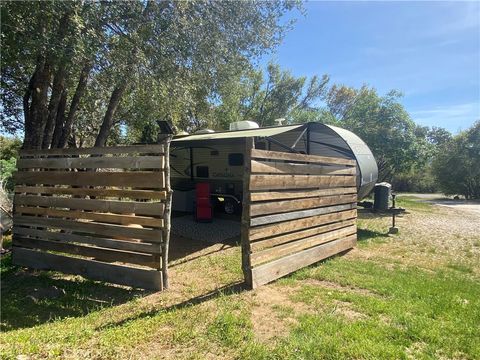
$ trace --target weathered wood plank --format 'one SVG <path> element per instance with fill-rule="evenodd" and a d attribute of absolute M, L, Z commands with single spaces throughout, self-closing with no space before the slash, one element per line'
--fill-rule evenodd
<path fill-rule="evenodd" d="M 292 200 L 278 201 L 252 204 L 250 211 L 251 216 L 255 216 L 271 214 L 304 209 L 311 209 L 329 205 L 335 205 L 356 202 L 356 194 L 351 194 L 347 195 L 338 195 L 304 199 Z"/>
<path fill-rule="evenodd" d="M 293 153 L 280 152 L 263 150 L 253 149 L 251 155 L 252 158 L 270 159 L 287 160 L 300 162 L 304 162 L 326 164 L 337 164 L 355 166 L 356 162 L 355 160 L 331 157 Z"/>
<path fill-rule="evenodd" d="M 169 245 L 171 230 L 171 220 L 172 202 L 173 192 L 171 188 L 171 181 L 170 174 L 171 170 L 170 163 L 170 147 L 172 136 L 168 135 L 164 137 L 163 141 L 165 145 L 165 151 L 167 155 L 165 158 L 165 190 L 167 195 L 166 197 L 165 204 L 164 225 L 163 232 L 164 234 L 162 244 L 162 257 L 160 266 L 162 271 L 163 277 L 163 287 L 168 290 L 169 286 L 169 274 L 168 270 L 169 258 Z"/>
<path fill-rule="evenodd" d="M 300 239 L 300 240 L 273 247 L 257 252 L 251 253 L 251 263 L 253 267 L 265 262 L 268 262 L 287 255 L 322 244 L 331 241 L 351 235 L 356 233 L 356 225 L 351 226 L 335 230 L 305 238 Z"/>
<path fill-rule="evenodd" d="M 58 228 L 64 230 L 68 230 L 100 235 L 107 236 L 136 239 L 149 242 L 160 243 L 162 240 L 162 231 L 156 229 L 134 228 L 125 226 L 109 224 L 102 224 L 90 222 L 83 222 L 50 218 L 45 218 L 30 216 L 24 216 L 16 215 L 14 219 L 14 225 L 35 226 L 40 226 L 52 228 Z"/>
<path fill-rule="evenodd" d="M 132 213 L 136 215 L 140 215 L 163 216 L 164 204 L 160 202 L 144 202 L 122 201 L 107 200 L 85 199 L 70 198 L 49 196 L 23 195 L 16 194 L 14 198 L 14 203 L 17 205 L 30 206 L 43 206 L 53 208 L 65 208 L 87 210 L 98 212 L 119 213 Z"/>
<path fill-rule="evenodd" d="M 350 219 L 333 223 L 322 225 L 316 227 L 298 231 L 276 236 L 258 241 L 252 242 L 251 247 L 252 252 L 256 252 L 275 246 L 281 245 L 292 241 L 297 240 L 303 239 L 308 237 L 321 234 L 326 233 L 330 231 L 339 229 L 347 227 L 356 224 L 356 219 Z"/>
<path fill-rule="evenodd" d="M 356 208 L 356 203 L 354 204 L 349 204 L 330 206 L 326 207 L 307 210 L 296 211 L 292 212 L 272 215 L 263 216 L 251 219 L 250 224 L 251 226 L 255 226 L 280 222 L 319 215 L 353 209 Z"/>
<path fill-rule="evenodd" d="M 154 270 L 141 269 L 112 264 L 108 264 L 93 260 L 90 260 L 68 257 L 14 246 L 13 249 L 13 263 L 20 266 L 24 266 L 39 269 L 60 271 L 69 274 L 80 275 L 90 279 L 103 281 L 135 287 L 156 290 L 162 290 L 162 273 L 158 271 Z"/>
<path fill-rule="evenodd" d="M 340 187 L 338 188 L 332 188 L 317 190 L 313 189 L 309 190 L 299 190 L 277 191 L 255 192 L 251 192 L 251 202 L 262 201 L 279 200 L 301 198 L 317 197 L 324 196 L 335 195 L 352 194 L 356 194 L 357 190 L 356 187 Z"/>
<path fill-rule="evenodd" d="M 166 192 L 164 191 L 145 190 L 109 189 L 81 187 L 82 188 L 60 187 L 25 186 L 17 185 L 15 188 L 15 193 L 51 194 L 73 195 L 103 197 L 114 197 L 138 199 L 164 200 L 166 197 Z"/>
<path fill-rule="evenodd" d="M 73 158 L 47 158 L 19 159 L 17 162 L 17 168 L 21 169 L 26 168 L 40 168 L 57 169 L 80 168 L 124 168 L 147 169 L 164 169 L 164 156 L 128 156 L 122 157 L 116 156 L 114 157 L 95 157 Z"/>
<path fill-rule="evenodd" d="M 265 161 L 258 161 L 252 160 L 251 165 L 251 173 L 268 173 L 295 174 L 324 175 L 356 175 L 356 167 L 348 167 L 336 165 L 334 166 L 326 166 L 311 164 L 303 164 L 287 163 L 272 161 L 269 162 Z"/>
<path fill-rule="evenodd" d="M 254 146 L 254 142 L 253 138 L 246 138 L 245 141 L 244 169 L 243 180 L 243 194 L 242 208 L 241 235 L 242 263 L 242 269 L 244 276 L 245 282 L 248 286 L 252 287 L 252 278 L 250 258 L 251 251 L 249 238 L 250 220 L 250 193 L 249 189 L 251 168 L 250 170 L 251 158 L 251 153 Z"/>
<path fill-rule="evenodd" d="M 76 243 L 93 245 L 105 248 L 137 252 L 143 253 L 161 255 L 161 247 L 159 243 L 149 243 L 145 242 L 129 241 L 108 238 L 85 236 L 87 235 L 81 235 L 65 232 L 55 232 L 16 226 L 12 228 L 15 235 L 34 237 L 46 240 L 54 240 L 69 243 Z"/>
<path fill-rule="evenodd" d="M 163 227 L 164 221 L 163 219 L 153 218 L 138 216 L 126 215 L 110 214 L 90 212 L 86 212 L 78 210 L 61 210 L 49 208 L 15 206 L 15 210 L 17 214 L 21 214 L 40 215 L 52 217 L 59 217 L 71 219 L 84 219 L 93 220 L 97 222 L 109 223 L 123 225 L 139 225 L 153 227 Z"/>
<path fill-rule="evenodd" d="M 297 270 L 347 250 L 355 246 L 356 242 L 356 235 L 352 235 L 345 238 L 329 242 L 279 259 L 253 268 L 252 273 L 253 278 L 252 283 L 252 287 L 254 288 L 270 282 Z"/>
<path fill-rule="evenodd" d="M 20 156 L 37 156 L 60 155 L 74 155 L 93 154 L 97 155 L 104 154 L 126 154 L 139 153 L 164 154 L 164 148 L 163 144 L 150 144 L 148 145 L 115 146 L 105 147 L 75 148 L 70 148 L 38 149 L 26 149 L 19 152 Z"/>
<path fill-rule="evenodd" d="M 356 208 L 351 210 L 336 213 L 326 214 L 318 216 L 314 216 L 297 220 L 286 221 L 282 223 L 277 223 L 270 225 L 261 226 L 249 229 L 249 240 L 251 241 L 275 235 L 278 235 L 290 232 L 336 222 L 351 219 L 356 217 Z"/>
<path fill-rule="evenodd" d="M 312 176 L 308 175 L 251 175 L 249 190 L 266 190 L 289 189 L 312 188 L 327 188 L 343 186 L 344 187 L 356 186 L 356 176 L 331 176 L 327 175 L 323 176 L 319 175 Z"/>
<path fill-rule="evenodd" d="M 121 262 L 157 268 L 158 265 L 155 261 L 155 256 L 145 254 L 115 250 L 103 248 L 79 245 L 60 242 L 28 238 L 24 237 L 14 236 L 12 245 L 27 248 L 44 250 L 55 251 L 71 254 L 95 258 L 97 260 L 112 262 Z"/>
<path fill-rule="evenodd" d="M 164 175 L 164 171 L 156 172 L 141 171 L 127 172 L 98 172 L 88 171 L 76 172 L 54 171 L 19 171 L 14 174 L 14 180 L 16 184 L 27 184 L 31 185 L 38 184 L 61 185 L 88 186 L 120 186 L 133 187 L 156 188 L 163 188 L 165 184 Z"/>

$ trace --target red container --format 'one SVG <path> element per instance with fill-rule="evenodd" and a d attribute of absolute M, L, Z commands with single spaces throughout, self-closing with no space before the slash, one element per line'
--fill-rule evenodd
<path fill-rule="evenodd" d="M 211 222 L 213 217 L 213 213 L 210 195 L 210 183 L 196 183 L 196 198 L 195 219 L 198 221 L 207 222 Z"/>

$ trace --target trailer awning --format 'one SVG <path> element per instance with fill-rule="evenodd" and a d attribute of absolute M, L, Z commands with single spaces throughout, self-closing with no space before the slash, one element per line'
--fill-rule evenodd
<path fill-rule="evenodd" d="M 265 137 L 272 136 L 283 133 L 300 128 L 306 124 L 300 124 L 298 125 L 292 125 L 271 127 L 245 130 L 219 132 L 203 134 L 195 134 L 177 138 L 173 138 L 172 142 L 192 141 L 203 140 L 211 140 L 230 139 L 235 138 L 258 137 Z"/>

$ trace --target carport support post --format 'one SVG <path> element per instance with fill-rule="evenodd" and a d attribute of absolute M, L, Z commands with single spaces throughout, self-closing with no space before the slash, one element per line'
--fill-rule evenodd
<path fill-rule="evenodd" d="M 165 202 L 164 221 L 163 235 L 162 250 L 162 270 L 163 288 L 167 290 L 169 286 L 168 271 L 168 257 L 170 236 L 171 222 L 172 191 L 170 184 L 170 175 L 169 154 L 169 150 L 170 146 L 171 136 L 164 137 L 164 144 L 165 172 L 164 170 L 165 182 L 166 198 Z"/>
<path fill-rule="evenodd" d="M 251 250 L 249 238 L 250 218 L 250 183 L 251 161 L 251 151 L 254 147 L 254 139 L 251 137 L 246 138 L 244 161 L 243 193 L 242 204 L 242 213 L 241 236 L 242 258 L 242 268 L 244 275 L 245 283 L 248 287 L 253 288 L 251 264 L 250 258 Z"/>

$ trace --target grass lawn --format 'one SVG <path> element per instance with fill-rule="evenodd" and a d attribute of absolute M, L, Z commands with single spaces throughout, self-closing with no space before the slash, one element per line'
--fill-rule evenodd
<path fill-rule="evenodd" d="M 2 358 L 42 359 L 47 358 L 110 358 L 133 359 L 177 358 L 194 359 L 217 358 L 265 359 L 480 359 L 480 229 L 478 215 L 447 208 L 432 206 L 407 197 L 399 205 L 407 208 L 410 212 L 399 220 L 400 233 L 394 236 L 386 236 L 391 219 L 362 215 L 359 221 L 359 240 L 357 248 L 344 255 L 323 262 L 253 291 L 241 290 L 240 246 L 211 245 L 174 262 L 171 268 L 171 289 L 161 293 L 153 293 L 100 283 L 52 272 L 37 272 L 12 266 L 10 256 L 2 258 L 2 275 L 0 353 Z"/>

